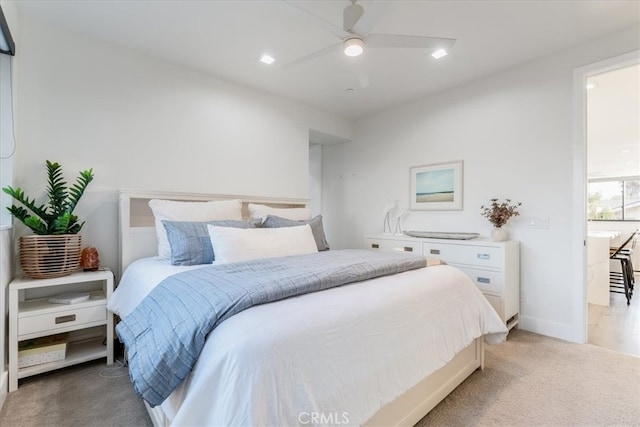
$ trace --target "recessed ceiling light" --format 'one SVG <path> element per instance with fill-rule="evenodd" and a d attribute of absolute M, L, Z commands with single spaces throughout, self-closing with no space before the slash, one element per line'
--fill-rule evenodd
<path fill-rule="evenodd" d="M 430 55 L 436 59 L 439 59 L 443 57 L 448 55 L 448 53 L 443 49 L 439 49 L 437 50 Z"/>
<path fill-rule="evenodd" d="M 598 87 L 598 83 L 594 82 L 588 82 L 585 87 L 586 87 L 587 90 L 590 90 L 595 88 Z"/>
<path fill-rule="evenodd" d="M 265 64 L 270 65 L 276 60 L 273 57 L 267 54 L 263 54 L 259 61 Z"/>
<path fill-rule="evenodd" d="M 355 90 L 352 88 L 346 88 L 345 91 L 348 92 L 352 92 Z"/>
<path fill-rule="evenodd" d="M 629 153 L 632 151 L 628 149 L 624 149 L 623 148 L 622 153 Z"/>
<path fill-rule="evenodd" d="M 344 46 L 344 51 L 345 55 L 353 57 L 358 56 L 362 54 L 364 50 L 364 43 L 362 39 L 356 38 L 352 38 L 345 41 Z"/>

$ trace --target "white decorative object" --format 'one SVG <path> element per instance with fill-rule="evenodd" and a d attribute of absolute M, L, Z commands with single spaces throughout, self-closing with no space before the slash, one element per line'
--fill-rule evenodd
<path fill-rule="evenodd" d="M 393 199 L 388 205 L 385 206 L 384 211 L 383 233 L 392 233 L 390 217 L 398 208 L 398 200 Z"/>
<path fill-rule="evenodd" d="M 66 292 L 49 297 L 48 302 L 56 304 L 73 304 L 89 300 L 91 295 L 90 292 Z"/>
<path fill-rule="evenodd" d="M 521 202 L 512 203 L 511 199 L 506 199 L 502 202 L 499 202 L 497 198 L 491 198 L 491 204 L 486 206 L 484 205 L 481 206 L 481 215 L 487 218 L 493 226 L 491 233 L 492 240 L 498 243 L 507 239 L 507 231 L 503 227 L 511 217 L 519 216 L 518 208 L 523 204 Z"/>
<path fill-rule="evenodd" d="M 508 234 L 507 230 L 505 228 L 499 227 L 501 228 L 495 227 L 491 230 L 491 236 L 493 241 L 496 242 L 501 242 L 507 240 Z"/>
<path fill-rule="evenodd" d="M 401 208 L 397 218 L 395 228 L 394 230 L 394 234 L 398 235 L 402 235 L 403 231 L 401 225 L 401 221 L 404 217 L 408 215 L 409 211 L 405 208 Z"/>

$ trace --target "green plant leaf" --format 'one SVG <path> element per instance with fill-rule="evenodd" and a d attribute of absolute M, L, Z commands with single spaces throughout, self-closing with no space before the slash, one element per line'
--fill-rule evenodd
<path fill-rule="evenodd" d="M 2 189 L 5 193 L 9 195 L 29 209 L 32 212 L 43 220 L 48 223 L 49 215 L 46 211 L 45 205 L 37 206 L 35 203 L 35 199 L 32 200 L 25 196 L 23 190 L 19 187 L 15 188 L 15 189 L 10 186 L 7 186 Z"/>
<path fill-rule="evenodd" d="M 49 234 L 59 235 L 60 234 L 67 234 L 67 230 L 68 230 L 71 219 L 71 213 L 65 212 L 57 218 L 52 221 L 50 229 Z"/>
<path fill-rule="evenodd" d="M 82 229 L 84 222 L 78 224 L 78 217 L 72 213 L 94 176 L 92 169 L 81 171 L 76 181 L 72 187 L 68 188 L 62 173 L 62 166 L 58 163 L 47 160 L 46 164 L 48 179 L 47 194 L 49 199 L 47 204 L 36 205 L 35 199 L 27 198 L 21 188 L 4 187 L 2 190 L 21 203 L 24 207 L 14 205 L 8 208 L 9 212 L 28 227 L 35 233 L 43 235 L 58 234 L 76 234 Z M 30 210 L 34 215 L 29 215 Z"/>
<path fill-rule="evenodd" d="M 76 179 L 76 183 L 69 189 L 69 200 L 67 206 L 67 212 L 72 213 L 85 190 L 88 185 L 94 178 L 93 172 L 92 168 L 84 171 L 81 171 L 79 177 Z"/>
<path fill-rule="evenodd" d="M 58 218 L 61 214 L 67 210 L 67 199 L 68 195 L 67 188 L 67 184 L 63 176 L 60 163 L 47 161 L 46 164 L 48 179 L 47 193 L 49 198 L 49 202 L 48 204 L 51 210 L 51 218 Z"/>
<path fill-rule="evenodd" d="M 34 231 L 35 235 L 36 234 L 42 235 L 49 234 L 46 225 L 42 220 L 37 217 L 33 216 L 27 216 L 23 222 L 23 223 Z"/>

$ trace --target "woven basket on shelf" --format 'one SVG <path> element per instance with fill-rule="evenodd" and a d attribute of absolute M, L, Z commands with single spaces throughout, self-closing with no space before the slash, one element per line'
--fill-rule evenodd
<path fill-rule="evenodd" d="M 21 236 L 19 240 L 20 264 L 26 276 L 36 279 L 52 278 L 68 275 L 78 268 L 80 262 L 81 250 L 81 236 L 76 234 L 68 234 L 64 235 L 31 235 Z"/>

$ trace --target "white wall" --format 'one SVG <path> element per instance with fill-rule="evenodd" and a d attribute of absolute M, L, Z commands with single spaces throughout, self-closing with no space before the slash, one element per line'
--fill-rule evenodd
<path fill-rule="evenodd" d="M 44 196 L 46 159 L 60 162 L 69 181 L 74 181 L 78 171 L 92 166 L 96 175 L 76 212 L 87 222 L 83 231 L 83 244 L 97 246 L 103 266 L 117 267 L 117 188 L 128 188 L 300 198 L 307 198 L 309 128 L 351 139 L 354 125 L 350 121 L 279 98 L 229 83 L 208 75 L 150 58 L 139 53 L 53 27 L 30 16 L 20 15 L 21 73 L 18 90 L 19 106 L 17 126 L 19 134 L 15 183 L 29 195 Z"/>
<path fill-rule="evenodd" d="M 322 208 L 322 145 L 318 144 L 310 144 L 309 151 L 309 189 L 308 193 L 309 197 L 309 202 L 308 206 L 311 210 L 313 216 L 321 214 Z"/>
<path fill-rule="evenodd" d="M 6 303 L 8 294 L 8 286 L 13 277 L 13 264 L 12 245 L 13 229 L 10 224 L 12 220 L 2 215 L 0 222 L 0 408 L 2 408 L 8 393 L 8 379 L 7 346 L 6 342 L 7 332 L 8 308 Z M 5 145 L 7 133 L 13 133 L 13 129 L 3 120 L 2 124 L 3 142 L 1 153 L 3 158 L 0 168 L 0 187 L 13 184 L 14 162 L 11 154 L 12 148 Z M 14 2 L 0 1 L 1 6 L 16 45 L 19 45 L 17 8 Z M 18 50 L 15 57 L 11 58 L 13 71 L 12 93 L 16 95 L 17 69 L 17 59 L 19 55 Z M 2 72 L 4 78 L 8 67 L 9 57 L 3 55 Z M 4 103 L 0 108 L 3 119 L 7 118 L 8 109 L 12 106 Z M 7 91 L 7 84 L 0 84 L 2 91 Z M 7 198 L 3 198 L 3 203 L 8 203 Z M 1 209 L 6 210 L 1 205 Z"/>
<path fill-rule="evenodd" d="M 508 225 L 512 238 L 521 241 L 521 328 L 566 339 L 573 339 L 577 320 L 572 314 L 572 300 L 579 297 L 572 292 L 571 261 L 572 252 L 571 223 L 584 219 L 571 217 L 573 188 L 572 103 L 573 68 L 637 49 L 640 44 L 639 28 L 635 27 L 435 95 L 364 119 L 357 123 L 354 141 L 343 145 L 325 146 L 323 150 L 323 211 L 328 238 L 333 247 L 362 247 L 364 234 L 382 232 L 383 207 L 392 199 L 399 199 L 402 206 L 408 206 L 410 166 L 464 159 L 464 210 L 445 212 L 413 212 L 404 222 L 404 229 L 411 229 L 478 232 L 489 235 L 490 223 L 480 215 L 480 206 L 494 197 L 522 201 L 522 216 L 511 220 Z M 529 220 L 533 216 L 550 218 L 550 229 L 528 229 Z"/>

